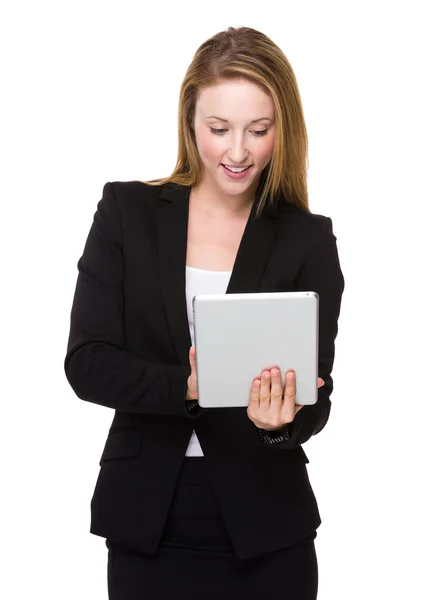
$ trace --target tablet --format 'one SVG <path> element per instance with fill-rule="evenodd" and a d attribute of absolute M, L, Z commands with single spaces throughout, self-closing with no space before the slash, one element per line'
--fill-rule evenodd
<path fill-rule="evenodd" d="M 196 350 L 198 395 L 199 405 L 206 408 L 245 407 L 249 404 L 252 381 L 266 368 L 276 366 L 280 368 L 284 385 L 286 371 L 293 368 L 296 373 L 296 403 L 304 405 L 314 404 L 317 400 L 318 354 L 318 332 L 319 298 L 316 292 L 288 292 L 221 294 L 199 294 L 193 298 L 195 344 Z"/>

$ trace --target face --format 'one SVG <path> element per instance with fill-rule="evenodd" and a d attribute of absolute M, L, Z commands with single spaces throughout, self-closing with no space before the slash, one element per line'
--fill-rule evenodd
<path fill-rule="evenodd" d="M 216 85 L 202 89 L 197 96 L 194 124 L 197 147 L 204 166 L 204 177 L 203 184 L 226 196 L 235 195 L 250 199 L 255 193 L 261 173 L 270 161 L 273 152 L 275 136 L 275 113 L 272 99 L 256 85 L 244 79 L 231 81 L 223 80 Z M 246 171 L 234 172 L 230 169 L 237 170 L 246 167 Z"/>

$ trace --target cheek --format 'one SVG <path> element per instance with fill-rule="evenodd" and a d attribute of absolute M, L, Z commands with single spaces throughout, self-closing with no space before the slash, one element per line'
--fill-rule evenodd
<path fill-rule="evenodd" d="M 273 134 L 272 135 L 268 134 L 265 138 L 263 142 L 259 148 L 259 158 L 264 162 L 269 162 L 272 155 L 273 154 L 275 138 Z"/>
<path fill-rule="evenodd" d="M 214 135 L 209 132 L 200 133 L 197 139 L 197 145 L 200 155 L 202 159 L 207 161 L 218 160 L 221 150 L 220 145 Z"/>

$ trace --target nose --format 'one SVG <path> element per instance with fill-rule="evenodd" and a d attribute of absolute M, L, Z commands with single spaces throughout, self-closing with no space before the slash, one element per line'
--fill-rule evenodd
<path fill-rule="evenodd" d="M 232 164 L 239 165 L 245 162 L 248 155 L 248 151 L 245 146 L 246 146 L 244 138 L 242 135 L 237 135 L 232 137 L 232 144 L 228 152 L 228 159 Z"/>

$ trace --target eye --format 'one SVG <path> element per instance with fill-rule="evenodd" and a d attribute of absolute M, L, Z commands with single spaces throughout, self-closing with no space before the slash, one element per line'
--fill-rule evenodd
<path fill-rule="evenodd" d="M 210 127 L 211 132 L 216 135 L 220 135 L 220 136 L 224 135 L 227 131 L 226 129 L 222 129 L 214 128 Z M 265 129 L 267 130 L 261 130 L 253 131 L 252 133 L 257 137 L 261 137 L 267 134 L 269 130 Z"/>
<path fill-rule="evenodd" d="M 224 129 L 218 129 L 210 127 L 211 132 L 217 135 L 222 135 L 228 130 Z"/>

